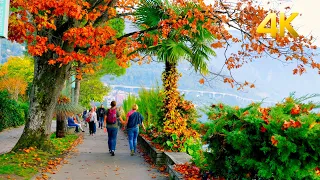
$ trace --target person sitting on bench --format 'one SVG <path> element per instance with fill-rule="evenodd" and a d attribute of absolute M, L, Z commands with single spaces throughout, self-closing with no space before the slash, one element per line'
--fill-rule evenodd
<path fill-rule="evenodd" d="M 79 127 L 82 131 L 83 133 L 84 131 L 81 126 L 80 124 L 75 123 L 74 118 L 75 117 L 68 117 L 68 126 L 71 127 L 76 127 L 75 132 L 79 132 Z"/>

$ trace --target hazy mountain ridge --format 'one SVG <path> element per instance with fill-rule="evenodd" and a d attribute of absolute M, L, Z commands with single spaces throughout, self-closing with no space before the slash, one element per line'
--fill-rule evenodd
<path fill-rule="evenodd" d="M 269 57 L 265 57 L 244 65 L 242 68 L 232 71 L 233 76 L 240 82 L 247 81 L 255 83 L 256 87 L 255 89 L 246 88 L 244 91 L 237 91 L 236 88 L 231 88 L 229 84 L 225 84 L 220 81 L 213 82 L 210 87 L 206 82 L 203 86 L 198 81 L 203 77 L 193 71 L 194 70 L 187 61 L 180 61 L 178 68 L 182 75 L 179 84 L 179 89 L 190 90 L 212 91 L 233 94 L 241 97 L 259 100 L 265 99 L 271 101 L 280 101 L 291 92 L 297 91 L 297 96 L 301 96 L 306 94 L 319 93 L 320 85 L 320 77 L 316 71 L 311 69 L 307 69 L 307 73 L 301 76 L 297 75 L 296 76 L 292 75 L 292 70 L 296 67 L 297 63 L 294 61 L 288 64 L 284 64 L 276 60 Z M 156 63 L 154 62 L 150 64 L 140 65 L 133 63 L 131 67 L 127 69 L 126 76 L 118 77 L 105 76 L 102 81 L 109 84 L 114 84 L 134 86 L 154 87 L 158 83 L 161 87 L 161 74 L 164 69 L 164 63 Z M 25 50 L 24 46 L 17 43 L 14 43 L 5 39 L 0 39 L 0 45 L 1 49 L 0 54 L 1 55 L 0 64 L 6 62 L 9 56 L 21 56 Z M 189 94 L 190 100 L 194 100 L 198 102 L 198 104 L 207 104 L 213 101 L 223 101 L 230 102 L 234 104 L 240 100 L 233 97 L 224 97 L 224 100 L 220 98 L 214 97 L 210 98 L 206 97 L 200 98 L 199 93 Z M 217 56 L 210 59 L 209 64 L 209 69 L 219 72 L 224 63 L 224 49 L 215 49 Z M 238 51 L 240 45 L 233 45 L 229 50 L 227 55 Z M 224 70 L 223 74 L 228 75 L 228 71 Z M 236 32 L 233 32 L 234 35 L 239 36 Z"/>
<path fill-rule="evenodd" d="M 0 64 L 7 62 L 8 57 L 13 56 L 19 56 L 23 55 L 24 50 L 25 52 L 25 47 L 23 45 L 16 43 L 10 41 L 6 39 L 0 39 Z"/>
<path fill-rule="evenodd" d="M 257 59 L 245 65 L 241 68 L 232 71 L 232 74 L 238 82 L 242 82 L 247 81 L 255 83 L 256 88 L 252 89 L 246 87 L 244 91 L 239 91 L 235 88 L 231 88 L 231 86 L 220 81 L 213 82 L 209 87 L 206 82 L 205 85 L 201 85 L 198 81 L 203 77 L 196 73 L 195 73 L 192 67 L 185 61 L 181 61 L 178 68 L 182 76 L 179 82 L 179 88 L 182 89 L 220 92 L 233 94 L 242 97 L 252 99 L 261 100 L 265 98 L 269 101 L 281 101 L 292 92 L 296 92 L 296 96 L 302 96 L 308 94 L 319 93 L 320 85 L 320 77 L 316 71 L 310 68 L 308 68 L 306 73 L 301 76 L 292 74 L 292 71 L 297 65 L 296 61 L 288 62 L 284 64 L 280 61 L 284 61 L 284 56 L 278 60 L 265 55 L 263 58 Z M 105 76 L 102 80 L 106 83 L 112 84 L 148 87 L 154 87 L 157 83 L 161 86 L 161 74 L 164 69 L 164 63 L 154 63 L 141 65 L 133 64 L 127 71 L 126 75 L 115 79 L 109 76 Z M 219 72 L 225 61 L 224 53 L 225 49 L 215 49 L 217 56 L 210 59 L 209 63 L 209 69 L 215 72 Z M 227 56 L 232 53 L 236 53 L 240 48 L 240 44 L 234 44 L 228 49 Z M 239 32 L 232 31 L 233 36 L 240 36 Z M 227 75 L 230 73 L 224 69 L 221 73 Z M 208 98 L 203 98 L 203 101 L 209 101 Z M 238 102 L 235 97 L 233 102 Z M 190 98 L 194 100 L 196 98 Z"/>

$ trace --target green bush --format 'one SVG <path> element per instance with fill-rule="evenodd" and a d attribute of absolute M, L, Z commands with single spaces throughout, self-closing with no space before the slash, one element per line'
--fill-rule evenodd
<path fill-rule="evenodd" d="M 0 91 L 0 131 L 10 127 L 16 127 L 24 124 L 25 120 L 25 119 L 27 116 L 28 109 L 28 105 L 26 104 L 22 104 L 20 105 L 15 101 L 11 99 L 10 100 L 10 95 L 5 91 Z"/>
<path fill-rule="evenodd" d="M 130 94 L 129 94 L 127 98 L 123 101 L 123 105 L 122 105 L 125 112 L 126 113 L 128 113 L 132 108 L 133 104 L 135 104 L 137 99 L 136 97 Z"/>
<path fill-rule="evenodd" d="M 134 95 L 129 95 L 123 102 L 123 108 L 126 115 L 132 108 L 133 103 L 138 105 L 138 112 L 140 112 L 144 118 L 144 123 L 147 128 L 149 128 L 154 127 L 158 125 L 161 119 L 161 108 L 163 104 L 162 99 L 163 101 L 163 98 L 160 92 L 162 91 L 158 88 L 154 88 L 156 89 L 146 90 L 148 89 L 143 89 L 138 92 L 138 97 L 132 96 Z"/>
<path fill-rule="evenodd" d="M 320 115 L 310 111 L 317 106 L 311 103 L 304 104 L 300 101 L 307 98 L 297 99 L 290 97 L 284 101 L 271 108 L 263 108 L 258 104 L 252 104 L 245 108 L 232 107 L 221 104 L 208 108 L 208 115 L 212 121 L 206 125 L 208 129 L 204 139 L 209 145 L 209 152 L 204 153 L 208 165 L 205 170 L 211 171 L 216 176 L 221 176 L 228 179 L 252 179 L 303 180 L 309 180 L 320 179 L 319 173 L 320 159 Z"/>
<path fill-rule="evenodd" d="M 137 104 L 139 108 L 138 110 L 144 117 L 144 122 L 146 126 L 147 127 L 151 128 L 152 127 L 156 127 L 162 122 L 161 109 L 162 105 L 163 107 L 163 94 L 162 96 L 161 91 L 158 87 L 154 89 L 148 90 L 147 89 L 143 89 L 138 92 L 139 96 L 139 97 L 136 101 Z"/>

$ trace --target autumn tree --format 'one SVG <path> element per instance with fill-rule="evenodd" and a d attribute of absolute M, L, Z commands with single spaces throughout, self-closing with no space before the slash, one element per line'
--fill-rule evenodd
<path fill-rule="evenodd" d="M 104 85 L 100 80 L 101 79 L 96 78 L 93 76 L 89 77 L 86 80 L 82 81 L 82 86 L 80 90 L 80 105 L 84 107 L 88 107 L 89 106 L 91 101 L 100 102 L 104 101 L 103 100 L 103 97 L 107 95 L 110 92 L 111 88 Z"/>
<path fill-rule="evenodd" d="M 11 98 L 17 101 L 19 97 L 19 95 L 25 95 L 27 88 L 28 85 L 26 81 L 23 79 L 19 77 L 13 77 L 9 78 L 5 78 L 0 80 L 0 91 L 7 90 L 11 96 Z"/>
<path fill-rule="evenodd" d="M 111 53 L 108 54 L 108 55 L 103 58 L 103 60 L 96 63 L 92 64 L 91 68 L 92 67 L 94 71 L 94 76 L 99 79 L 105 75 L 110 75 L 119 76 L 124 74 L 126 69 L 122 67 L 117 64 L 115 56 Z M 75 82 L 74 95 L 74 103 L 77 104 L 79 103 L 80 94 L 81 82 L 82 80 L 86 80 L 86 74 L 82 75 L 83 70 L 82 72 L 81 70 L 84 66 L 83 67 L 84 64 L 80 62 L 76 62 L 76 64 L 73 69 L 75 69 L 74 74 L 76 78 L 74 84 Z M 115 37 L 117 38 L 123 35 L 125 26 L 124 21 L 122 18 L 115 18 L 107 21 L 107 25 L 109 26 L 116 31 L 116 33 Z M 89 76 L 92 80 L 92 77 L 90 76 L 93 71 L 86 71 L 87 73 L 89 72 Z"/>
<path fill-rule="evenodd" d="M 31 1 L 25 0 L 12 0 L 11 5 L 12 11 L 10 15 L 9 26 L 9 39 L 22 43 L 26 43 L 29 53 L 34 57 L 35 65 L 35 70 L 32 88 L 30 98 L 30 113 L 23 134 L 14 148 L 16 150 L 22 147 L 36 146 L 45 150 L 50 150 L 51 144 L 49 137 L 53 112 L 59 95 L 63 87 L 64 82 L 70 75 L 72 62 L 80 62 L 84 64 L 92 64 L 98 61 L 109 53 L 114 52 L 117 56 L 119 65 L 125 65 L 129 59 L 123 54 L 123 50 L 127 47 L 126 38 L 128 35 L 116 38 L 116 31 L 107 25 L 107 21 L 117 16 L 115 6 L 120 7 L 130 6 L 135 2 L 131 1 L 98 1 L 70 0 L 72 1 L 40 0 Z M 82 71 L 89 71 L 93 68 L 89 66 L 81 69 L 76 69 L 80 75 Z"/>
<path fill-rule="evenodd" d="M 320 70 L 320 65 L 312 57 L 312 52 L 308 51 L 316 48 L 312 43 L 312 37 L 308 38 L 303 36 L 295 37 L 289 34 L 284 37 L 271 38 L 264 34 L 256 34 L 256 28 L 266 15 L 268 11 L 257 5 L 251 0 L 239 0 L 235 3 L 228 3 L 223 0 L 213 1 L 211 5 L 207 5 L 201 0 L 193 1 L 197 6 L 186 8 L 190 3 L 186 0 L 171 0 L 170 2 L 176 6 L 187 10 L 184 16 L 180 16 L 181 12 L 166 6 L 166 1 L 162 1 L 159 5 L 153 8 L 164 9 L 165 16 L 156 24 L 141 24 L 145 29 L 116 37 L 116 31 L 108 25 L 107 21 L 113 18 L 130 15 L 130 19 L 135 21 L 135 10 L 139 2 L 138 0 L 108 0 L 104 1 L 78 0 L 35 0 L 31 1 L 25 0 L 11 0 L 11 11 L 9 23 L 9 39 L 22 43 L 26 43 L 30 54 L 35 58 L 35 73 L 30 98 L 30 114 L 23 133 L 14 150 L 24 147 L 33 146 L 46 150 L 50 149 L 51 145 L 49 138 L 52 115 L 59 95 L 65 81 L 69 77 L 73 62 L 81 62 L 87 66 L 82 69 L 75 69 L 80 73 L 92 69 L 91 65 L 100 60 L 111 52 L 116 56 L 118 65 L 125 67 L 129 60 L 151 60 L 147 57 L 135 50 L 148 46 L 137 39 L 141 36 L 157 38 L 150 31 L 157 30 L 161 36 L 162 40 L 172 37 L 170 33 L 175 32 L 191 39 L 198 31 L 198 24 L 203 23 L 202 27 L 217 38 L 211 45 L 212 48 L 228 48 L 231 43 L 241 43 L 242 50 L 226 58 L 226 66 L 230 69 L 239 68 L 245 63 L 254 58 L 258 58 L 266 54 L 277 57 L 284 56 L 287 61 L 297 60 L 298 66 L 295 72 L 304 73 L 306 64 Z M 242 38 L 233 37 L 227 29 L 227 25 L 243 33 Z M 231 77 L 224 77 L 226 82 L 235 83 Z"/>
<path fill-rule="evenodd" d="M 23 57 L 17 56 L 12 56 L 8 58 L 7 62 L 0 66 L 0 78 L 13 77 L 18 77 L 24 80 L 28 83 L 31 83 L 33 79 L 34 67 L 34 63 L 32 58 L 28 56 L 21 56 Z"/>
<path fill-rule="evenodd" d="M 27 56 L 21 57 L 15 56 L 17 57 L 9 57 L 7 62 L 0 66 L 0 90 L 7 90 L 11 96 L 12 99 L 17 100 L 18 100 L 19 95 L 25 95 L 27 90 L 28 84 L 32 83 L 33 75 L 33 62 L 32 58 Z"/>
<path fill-rule="evenodd" d="M 108 55 L 101 61 L 95 66 L 92 67 L 94 71 L 88 72 L 86 73 L 81 76 L 81 78 L 77 78 L 75 79 L 74 98 L 74 103 L 77 104 L 79 103 L 83 106 L 89 105 L 87 103 L 80 99 L 85 98 L 91 96 L 88 94 L 86 95 L 85 93 L 88 89 L 88 87 L 85 87 L 86 90 L 82 90 L 81 87 L 81 82 L 85 82 L 85 86 L 89 85 L 88 81 L 94 80 L 99 83 L 97 85 L 102 86 L 100 87 L 96 87 L 96 85 L 94 86 L 99 89 L 98 90 L 99 92 L 104 91 L 103 94 L 104 95 L 111 90 L 109 89 L 111 88 L 105 88 L 103 83 L 102 82 L 98 82 L 101 78 L 106 75 L 110 75 L 118 77 L 124 74 L 125 74 L 126 70 L 125 68 L 120 66 L 116 63 L 116 58 L 112 54 Z M 101 98 L 93 98 L 96 99 L 103 99 Z M 92 83 L 90 83 L 91 85 L 95 85 Z M 90 92 L 92 93 L 90 94 L 94 93 L 96 92 Z"/>
<path fill-rule="evenodd" d="M 168 136 L 168 141 L 172 134 L 177 135 L 180 140 L 182 145 L 188 137 L 195 136 L 196 133 L 191 130 L 187 130 L 187 118 L 183 118 L 177 107 L 181 103 L 181 98 L 178 89 L 178 81 L 181 75 L 178 73 L 177 66 L 180 61 L 185 60 L 189 61 L 196 71 L 199 71 L 204 74 L 208 74 L 208 67 L 207 63 L 210 59 L 210 55 L 214 57 L 215 53 L 214 50 L 209 45 L 214 42 L 215 38 L 213 34 L 203 26 L 208 20 L 207 18 L 200 20 L 195 19 L 194 15 L 189 13 L 189 9 L 197 9 L 201 10 L 199 5 L 192 2 L 188 3 L 184 6 L 176 6 L 168 2 L 164 3 L 160 0 L 143 0 L 137 9 L 136 14 L 137 23 L 142 30 L 158 24 L 164 19 L 170 19 L 170 14 L 165 13 L 172 10 L 171 14 L 178 16 L 185 17 L 184 22 L 179 21 L 165 32 L 163 32 L 156 30 L 151 31 L 146 35 L 141 35 L 135 40 L 145 45 L 136 50 L 146 55 L 155 56 L 166 65 L 162 76 L 162 80 L 164 88 L 164 104 L 163 108 L 164 114 L 163 125 L 163 130 Z M 185 24 L 181 27 L 179 27 L 179 23 Z M 183 33 L 180 29 L 184 29 Z"/>

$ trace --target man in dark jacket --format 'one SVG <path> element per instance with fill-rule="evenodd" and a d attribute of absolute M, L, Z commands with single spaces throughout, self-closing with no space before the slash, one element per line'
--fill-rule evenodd
<path fill-rule="evenodd" d="M 97 113 L 99 125 L 99 129 L 100 127 L 102 130 L 103 126 L 104 120 L 106 114 L 106 110 L 103 106 L 102 103 L 100 108 L 98 108 Z"/>

